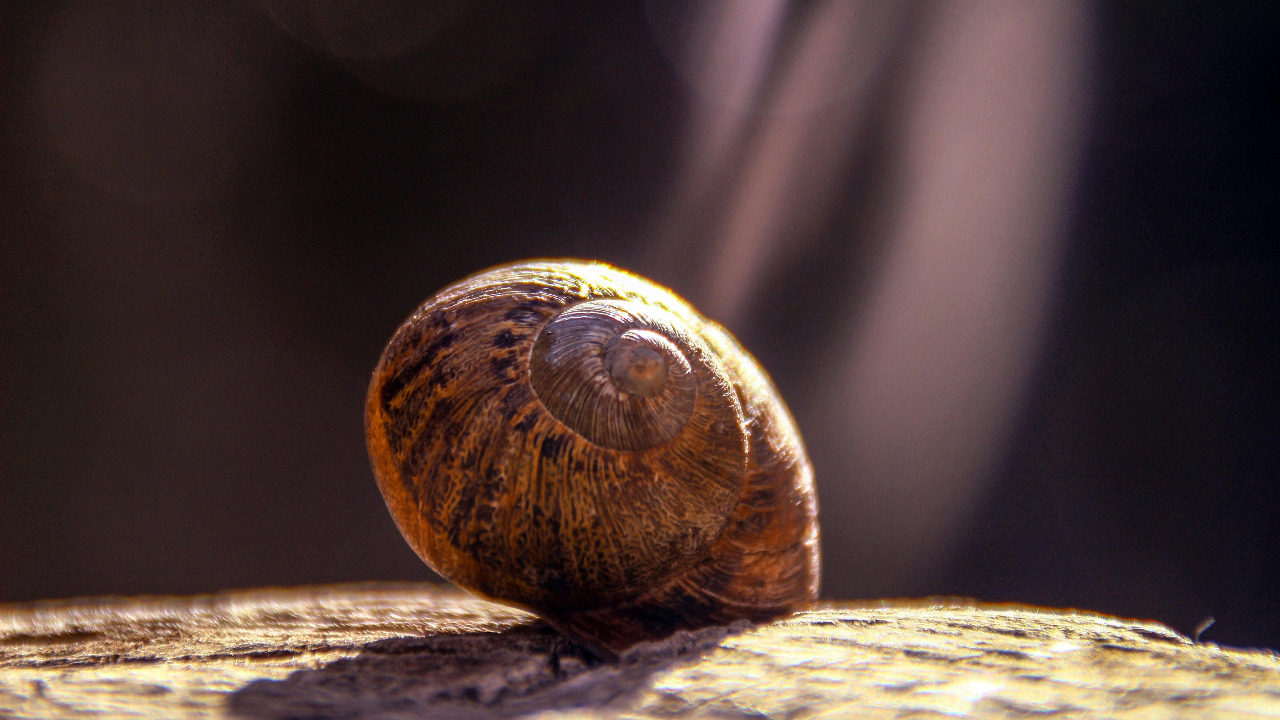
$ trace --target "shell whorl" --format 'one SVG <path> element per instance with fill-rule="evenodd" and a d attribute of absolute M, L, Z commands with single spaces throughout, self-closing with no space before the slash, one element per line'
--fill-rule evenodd
<path fill-rule="evenodd" d="M 724 371 L 711 364 L 705 349 L 691 347 L 697 342 L 680 328 L 679 320 L 662 310 L 629 301 L 599 300 L 571 306 L 545 325 L 534 344 L 530 364 L 530 381 L 540 401 L 563 423 L 593 443 L 618 450 L 644 450 L 667 442 L 686 428 L 699 400 L 699 387 L 715 382 L 711 376 Z M 720 398 L 720 409 L 733 412 L 725 398 Z"/>

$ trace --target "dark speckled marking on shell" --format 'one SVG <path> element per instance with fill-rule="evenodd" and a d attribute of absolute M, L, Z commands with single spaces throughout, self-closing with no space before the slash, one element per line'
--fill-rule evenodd
<path fill-rule="evenodd" d="M 816 506 L 808 461 L 793 422 L 766 376 L 733 339 L 665 288 L 599 263 L 537 262 L 500 267 L 453 284 L 423 304 L 395 333 L 374 373 L 365 410 L 371 462 L 389 510 L 412 548 L 440 574 L 477 593 L 532 608 L 566 633 L 606 654 L 683 628 L 784 614 L 816 598 L 818 575 Z M 689 380 L 677 372 L 641 397 L 618 391 L 600 371 L 599 351 L 620 326 L 660 332 L 679 353 L 662 362 L 688 362 Z M 581 328 L 585 335 L 549 335 L 568 343 L 552 366 L 540 353 L 547 327 L 561 317 L 574 318 L 554 327 Z M 621 432 L 634 425 L 646 433 L 633 441 Z M 529 375 L 537 362 L 544 379 L 536 388 Z M 596 306 L 605 325 L 592 326 Z M 666 419 L 666 412 L 680 412 L 680 421 Z"/>
<path fill-rule="evenodd" d="M 505 329 L 494 337 L 493 343 L 494 347 L 501 348 L 508 348 L 519 343 L 522 337 L 516 334 L 510 329 Z"/>

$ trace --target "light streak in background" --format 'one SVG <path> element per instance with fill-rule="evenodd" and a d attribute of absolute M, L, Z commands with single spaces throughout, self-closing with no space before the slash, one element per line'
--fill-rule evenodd
<path fill-rule="evenodd" d="M 697 232 L 695 227 L 726 174 L 733 171 L 735 159 L 763 91 L 787 9 L 787 0 L 764 0 L 747 3 L 721 0 L 698 4 L 650 2 L 648 8 L 649 24 L 662 51 L 692 90 L 691 116 L 683 143 L 683 164 L 669 194 L 671 206 L 665 211 L 665 226 L 656 233 L 661 247 L 660 255 L 668 258 L 694 249 L 688 239 Z"/>
<path fill-rule="evenodd" d="M 824 594 L 840 596 L 911 592 L 925 585 L 970 520 L 1025 396 L 1059 276 L 1063 214 L 1071 192 L 1079 143 L 1089 50 L 1087 5 L 991 0 L 918 6 L 911 10 L 915 33 L 904 36 L 903 6 L 830 0 L 807 7 L 781 38 L 783 13 L 774 5 L 751 16 L 759 25 L 743 31 L 744 17 L 722 12 L 717 30 L 695 36 L 708 48 L 683 54 L 704 63 L 684 72 L 699 81 L 726 83 L 733 97 L 758 96 L 753 114 L 706 107 L 694 112 L 685 167 L 660 235 L 669 238 L 696 224 L 697 203 L 724 202 L 701 272 L 707 283 L 699 305 L 731 327 L 743 322 L 766 275 L 818 245 L 826 215 L 847 199 L 841 182 L 855 154 L 872 98 L 868 90 L 895 42 L 904 42 L 905 85 L 893 94 L 900 115 L 891 136 L 885 202 L 870 234 L 841 241 L 875 247 L 875 267 L 850 269 L 844 276 L 866 278 L 865 287 L 831 291 L 830 364 L 807 383 L 813 396 L 794 400 L 815 461 L 822 498 L 827 565 L 846 569 L 826 576 Z M 772 55 L 768 84 L 758 58 Z M 739 76 L 723 78 L 724 68 L 742 69 Z M 723 186 L 709 186 L 711 172 Z"/>
<path fill-rule="evenodd" d="M 754 289 L 776 259 L 787 252 L 786 244 L 811 245 L 819 240 L 818 227 L 839 190 L 839 181 L 847 165 L 867 109 L 866 93 L 890 36 L 884 25 L 901 6 L 830 0 L 814 6 L 801 20 L 792 49 L 779 58 L 777 86 L 765 97 L 760 129 L 745 152 L 732 187 L 721 232 L 709 263 L 707 311 L 731 324 L 742 317 Z M 804 251 L 806 247 L 791 247 L 790 252 Z"/>
<path fill-rule="evenodd" d="M 789 3 L 748 4 L 757 12 L 743 14 L 740 3 L 726 2 L 705 4 L 702 17 L 678 20 L 696 27 L 685 47 L 664 39 L 676 34 L 662 22 L 666 13 L 650 12 L 655 32 L 677 71 L 689 81 L 694 97 L 683 166 L 657 230 L 661 256 L 682 258 L 699 252 L 706 222 L 710 223 L 713 242 L 709 257 L 703 257 L 703 291 L 695 301 L 712 316 L 732 326 L 745 314 L 755 285 L 779 256 L 799 254 L 819 241 L 819 227 L 840 190 L 839 180 L 848 167 L 869 105 L 867 95 L 909 6 L 904 3 L 868 3 L 834 0 L 811 4 L 789 20 Z"/>

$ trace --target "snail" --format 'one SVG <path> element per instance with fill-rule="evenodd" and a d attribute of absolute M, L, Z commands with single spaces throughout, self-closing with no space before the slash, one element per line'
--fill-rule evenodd
<path fill-rule="evenodd" d="M 741 620 L 762 621 L 789 614 L 817 598 L 819 574 L 817 511 L 810 464 L 795 423 L 765 372 L 727 332 L 666 288 L 607 264 L 576 261 L 537 261 L 501 266 L 461 280 L 426 301 L 396 330 L 377 365 L 367 394 L 365 422 L 370 461 L 386 505 L 407 542 L 433 570 L 472 593 L 532 610 L 565 635 L 606 656 L 676 632 Z"/>

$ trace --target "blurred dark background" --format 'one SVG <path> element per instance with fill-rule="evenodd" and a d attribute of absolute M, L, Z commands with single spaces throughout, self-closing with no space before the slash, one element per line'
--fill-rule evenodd
<path fill-rule="evenodd" d="M 1159 620 L 1185 633 L 1213 615 L 1206 641 L 1280 648 L 1280 387 L 1280 256 L 1276 233 L 1280 4 L 1272 2 L 1087 4 L 1000 2 L 598 2 L 301 2 L 274 0 L 183 3 L 133 0 L 0 5 L 0 602 L 91 594 L 190 593 L 236 587 L 431 577 L 397 534 L 379 498 L 364 454 L 361 407 L 369 373 L 396 324 L 436 288 L 492 264 L 541 255 L 606 259 L 667 284 L 728 326 L 773 374 L 806 436 L 817 471 L 824 536 L 824 595 L 835 598 L 944 594 L 1079 608 Z"/>

